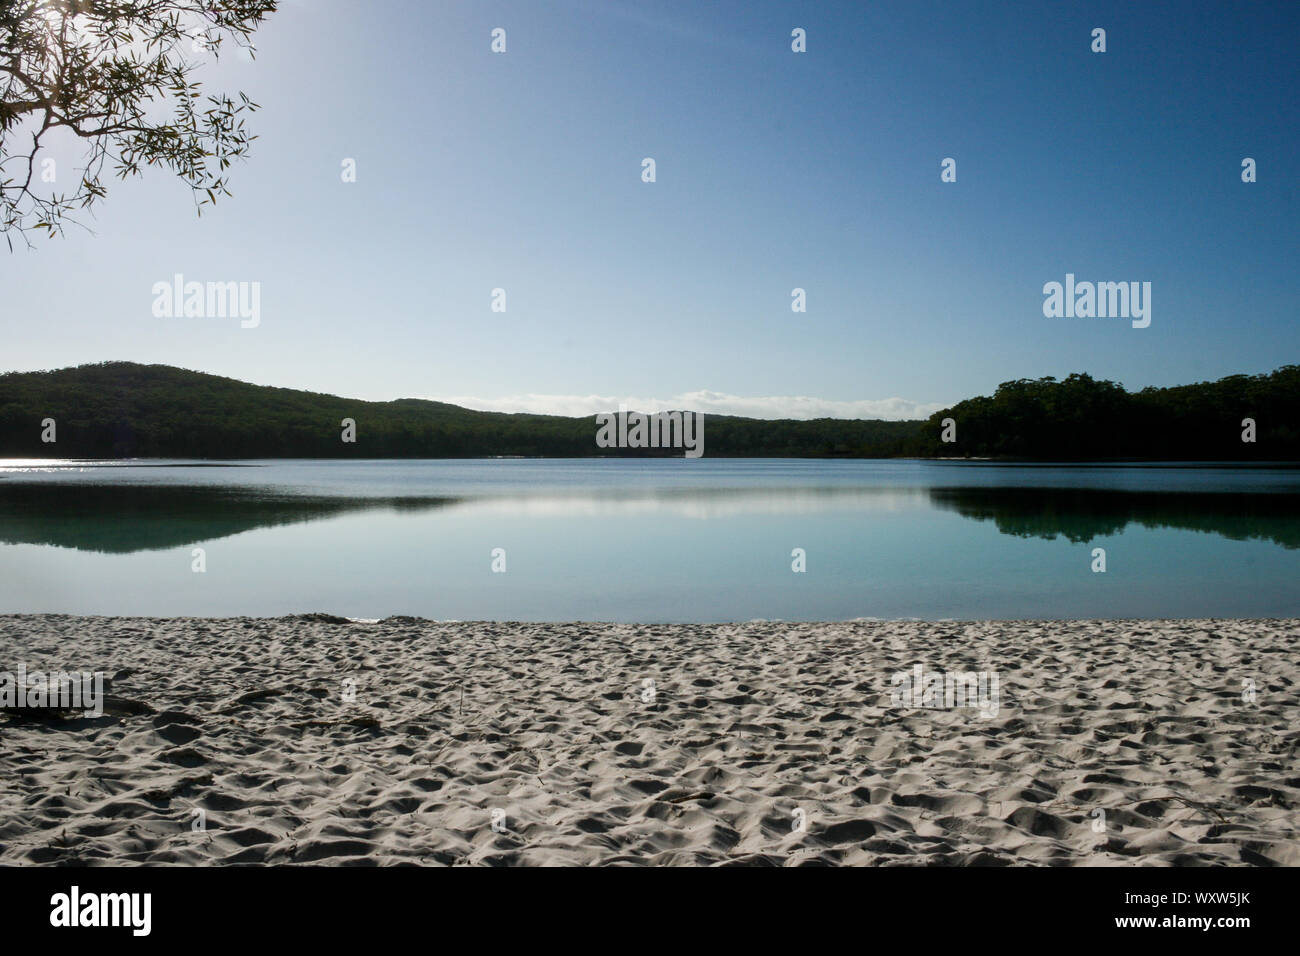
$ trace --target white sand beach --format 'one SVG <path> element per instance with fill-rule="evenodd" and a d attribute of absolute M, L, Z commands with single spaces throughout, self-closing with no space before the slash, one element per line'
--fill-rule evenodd
<path fill-rule="evenodd" d="M 146 619 L 29 615 L 0 617 L 0 669 L 104 671 L 108 687 L 102 716 L 0 713 L 0 864 L 143 864 L 812 865 L 1300 865 L 1297 662 L 1300 621 L 1145 621 L 672 625 L 436 623 L 406 618 L 359 624 L 318 616 L 271 619 Z M 997 709 L 903 706 L 894 675 L 978 671 L 996 679 Z"/>

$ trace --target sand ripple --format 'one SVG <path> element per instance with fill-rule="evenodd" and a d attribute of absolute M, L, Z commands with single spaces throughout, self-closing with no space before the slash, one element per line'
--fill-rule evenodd
<path fill-rule="evenodd" d="M 102 718 L 0 718 L 0 863 L 558 864 L 1215 864 L 1300 865 L 1295 812 L 1300 798 L 1297 621 L 1210 621 L 668 625 L 433 623 L 404 618 L 364 625 L 318 616 L 266 620 L 136 619 L 0 616 L 0 668 L 102 669 L 113 681 Z M 1000 676 L 1001 710 L 988 720 L 967 709 L 903 709 L 892 701 L 890 676 L 919 662 L 928 670 L 991 671 Z"/>

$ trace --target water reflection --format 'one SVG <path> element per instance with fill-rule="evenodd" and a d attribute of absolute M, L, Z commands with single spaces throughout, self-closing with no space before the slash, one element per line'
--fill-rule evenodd
<path fill-rule="evenodd" d="M 272 615 L 316 610 L 368 619 L 398 613 L 457 620 L 843 620 L 855 618 L 1274 617 L 1300 615 L 1295 581 L 1300 569 L 1300 484 L 1268 474 L 1206 478 L 1207 473 L 1142 471 L 1109 478 L 1091 471 L 925 468 L 907 463 L 854 466 L 724 462 L 691 470 L 617 463 L 398 463 L 341 466 L 307 463 L 233 469 L 125 470 L 106 477 L 101 471 L 20 480 L 0 473 L 0 612 L 169 615 Z M 1093 575 L 1079 544 L 1110 539 L 1126 529 L 1125 574 Z M 211 541 L 209 574 L 193 574 L 188 548 Z M 495 574 L 488 556 L 497 547 L 509 550 L 510 574 Z M 795 547 L 807 550 L 808 573 L 792 573 Z"/>
<path fill-rule="evenodd" d="M 259 528 L 317 521 L 368 511 L 412 513 L 446 510 L 487 518 L 582 518 L 657 517 L 704 520 L 742 516 L 790 518 L 835 513 L 859 515 L 940 509 L 977 521 L 992 521 L 1004 535 L 1085 542 L 1119 533 L 1129 525 L 1210 532 L 1232 540 L 1268 540 L 1289 549 L 1300 549 L 1300 495 L 1266 492 L 1238 494 L 1051 487 L 848 487 L 842 486 L 586 489 L 580 491 L 439 496 L 418 495 L 361 497 L 294 493 L 287 490 L 236 485 L 177 484 L 5 483 L 0 483 L 0 543 L 50 545 L 92 552 L 122 554 L 171 548 L 227 537 Z"/>
<path fill-rule="evenodd" d="M 226 537 L 257 528 L 314 521 L 362 511 L 379 510 L 419 512 L 450 506 L 456 499 L 427 497 L 361 498 L 301 496 L 248 488 L 181 485 L 174 486 L 6 483 L 0 486 L 0 543 L 49 545 L 93 552 L 121 554 L 177 547 Z"/>
<path fill-rule="evenodd" d="M 109 554 L 164 549 L 220 538 L 263 527 L 323 520 L 364 511 L 419 512 L 446 509 L 484 518 L 577 518 L 667 517 L 702 520 L 742 516 L 798 516 L 840 511 L 850 512 L 897 511 L 929 507 L 923 488 L 855 488 L 831 487 L 586 490 L 567 492 L 484 494 L 461 497 L 406 496 L 364 497 L 298 494 L 283 490 L 238 486 L 48 483 L 0 483 L 0 544 L 44 544 Z"/>
<path fill-rule="evenodd" d="M 1060 535 L 1077 544 L 1122 532 L 1130 523 L 1153 529 L 1168 528 L 1213 533 L 1232 540 L 1268 540 L 1289 549 L 1300 548 L 1300 495 L 1273 493 L 1250 493 L 1142 492 L 1081 488 L 942 487 L 929 489 L 929 498 L 938 508 L 949 509 L 974 520 L 992 520 L 1002 534 L 1053 539 Z"/>

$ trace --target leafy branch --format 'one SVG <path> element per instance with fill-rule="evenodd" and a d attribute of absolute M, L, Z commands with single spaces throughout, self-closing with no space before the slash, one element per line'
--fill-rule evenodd
<path fill-rule="evenodd" d="M 77 211 L 87 209 L 106 196 L 105 168 L 121 179 L 140 175 L 144 165 L 169 169 L 193 191 L 197 210 L 229 192 L 228 169 L 235 160 L 245 158 L 254 139 L 244 120 L 259 107 L 243 93 L 206 95 L 193 76 L 204 52 L 217 59 L 224 43 L 233 43 L 253 55 L 252 33 L 277 7 L 278 0 L 0 0 L 0 230 L 12 251 L 16 235 L 30 244 L 33 231 L 61 236 Z M 85 141 L 86 153 L 74 189 L 59 190 L 57 173 L 39 176 L 38 169 L 53 169 L 38 158 L 53 136 Z"/>

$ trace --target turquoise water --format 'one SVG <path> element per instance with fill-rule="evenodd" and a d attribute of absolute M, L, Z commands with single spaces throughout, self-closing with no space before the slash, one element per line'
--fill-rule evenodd
<path fill-rule="evenodd" d="M 210 464 L 175 462 L 74 463 L 0 462 L 0 611 L 165 615 L 269 615 L 319 610 L 360 619 L 405 614 L 441 619 L 680 621 L 885 618 L 1300 617 L 1300 471 L 1281 468 L 997 465 L 963 462 L 756 460 L 657 460 L 287 461 Z M 1106 572 L 1093 572 L 1094 548 L 1105 549 Z M 806 572 L 791 571 L 796 547 L 806 553 Z M 493 572 L 493 549 L 504 549 L 505 572 Z M 196 547 L 204 550 L 205 573 L 192 571 Z"/>

